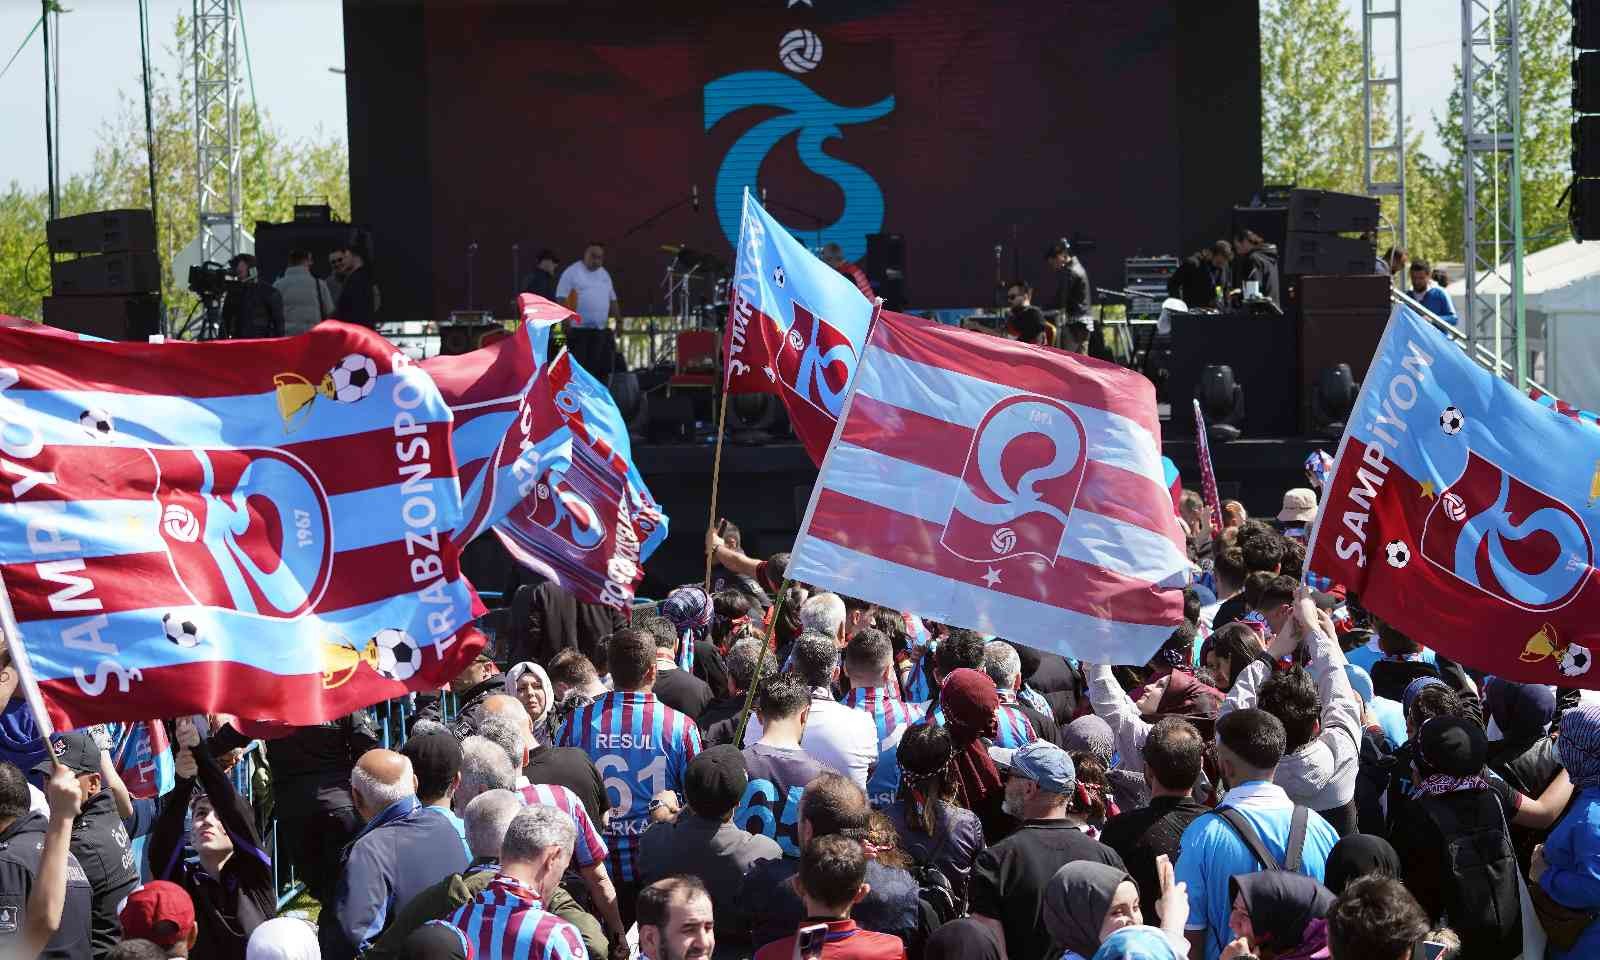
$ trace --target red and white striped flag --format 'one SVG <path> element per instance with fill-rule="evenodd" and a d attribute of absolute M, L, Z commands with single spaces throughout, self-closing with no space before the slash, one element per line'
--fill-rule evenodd
<path fill-rule="evenodd" d="M 1163 476 L 1154 389 L 1144 377 L 1111 364 L 884 312 L 873 328 L 832 445 L 828 451 L 787 573 L 790 577 L 941 621 L 999 635 L 1028 645 L 1098 662 L 1145 664 L 1182 619 L 1182 593 L 1189 567 Z"/>

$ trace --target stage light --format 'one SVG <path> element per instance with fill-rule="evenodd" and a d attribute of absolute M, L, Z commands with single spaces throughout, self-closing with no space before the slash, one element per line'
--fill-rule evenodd
<path fill-rule="evenodd" d="M 1212 440 L 1225 443 L 1240 438 L 1245 417 L 1243 387 L 1235 382 L 1232 368 L 1227 365 L 1207 365 L 1203 369 L 1195 391 L 1195 398 L 1199 401 L 1207 423 L 1208 434 Z"/>
<path fill-rule="evenodd" d="M 1341 363 L 1336 366 L 1325 368 L 1319 373 L 1311 394 L 1311 418 L 1313 431 L 1318 435 L 1328 439 L 1336 440 L 1343 436 L 1348 418 L 1355 405 L 1360 384 L 1354 381 L 1349 364 Z"/>
<path fill-rule="evenodd" d="M 783 431 L 787 424 L 787 418 L 782 404 L 775 395 L 763 393 L 738 394 L 731 401 L 732 422 L 729 426 L 729 441 L 737 444 L 756 445 L 772 442 L 775 435 Z"/>

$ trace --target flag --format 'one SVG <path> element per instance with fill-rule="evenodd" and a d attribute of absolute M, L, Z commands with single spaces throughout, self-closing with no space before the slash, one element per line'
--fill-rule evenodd
<path fill-rule="evenodd" d="M 495 532 L 510 554 L 522 564 L 557 581 L 582 600 L 606 604 L 622 611 L 630 608 L 636 586 L 643 577 L 643 562 L 666 536 L 667 520 L 632 461 L 626 426 L 607 389 L 580 367 L 564 349 L 551 365 L 547 383 L 547 400 L 562 420 L 569 439 L 566 461 L 540 475 L 530 496 L 494 526 Z"/>
<path fill-rule="evenodd" d="M 732 302 L 724 346 L 725 389 L 732 393 L 772 392 L 782 399 L 795 432 L 814 462 L 820 464 L 833 432 L 876 306 L 847 278 L 818 259 L 763 210 L 747 190 L 744 195 L 742 223 L 736 257 Z"/>
<path fill-rule="evenodd" d="M 1544 392 L 1537 387 L 1529 387 L 1528 392 L 1529 397 L 1542 405 L 1559 413 L 1575 421 L 1586 423 L 1592 426 L 1600 426 L 1600 413 L 1576 407 L 1551 395 Z"/>
<path fill-rule="evenodd" d="M 643 574 L 642 564 L 666 536 L 667 521 L 632 460 L 626 425 L 607 388 L 576 364 L 564 349 L 549 359 L 549 328 L 573 314 L 568 308 L 525 293 L 518 300 L 524 321 L 514 335 L 468 354 L 427 359 L 421 366 L 434 378 L 455 416 L 454 442 L 461 467 L 465 519 L 455 536 L 461 546 L 491 528 L 515 560 L 571 589 L 581 599 L 626 609 Z"/>
<path fill-rule="evenodd" d="M 1112 364 L 885 312 L 874 327 L 846 410 L 815 487 L 787 574 L 793 579 L 1082 659 L 1144 664 L 1182 620 L 1182 593 L 1189 566 L 1163 477 L 1155 396 L 1149 380 Z"/>
<path fill-rule="evenodd" d="M 1209 448 L 1209 440 L 1199 400 L 1193 400 L 1193 405 L 1196 435 L 1197 453 L 1202 479 L 1202 493 L 1212 521 L 1213 527 L 1212 535 L 1220 533 L 1225 526 L 1213 462 Z"/>
<path fill-rule="evenodd" d="M 1594 572 L 1594 527 L 1600 520 L 1600 432 L 1575 428 L 1563 413 L 1547 409 L 1475 364 L 1442 333 L 1404 306 L 1397 306 L 1375 355 L 1339 450 L 1308 552 L 1308 571 L 1346 587 L 1366 608 L 1397 629 L 1463 664 L 1519 682 L 1600 687 L 1600 672 L 1591 672 L 1590 651 L 1600 639 L 1600 583 Z"/>
<path fill-rule="evenodd" d="M 483 641 L 470 627 L 473 599 L 449 536 L 462 512 L 447 410 L 434 384 L 374 331 L 330 322 L 302 336 L 275 340 L 164 344 L 91 342 L 15 329 L 0 329 L 0 570 L 53 723 L 62 728 L 220 710 L 307 725 L 455 677 Z"/>
<path fill-rule="evenodd" d="M 111 755 L 116 769 L 131 796 L 138 799 L 155 799 L 173 789 L 175 774 L 174 762 L 164 724 L 159 719 L 108 725 L 112 740 Z"/>
<path fill-rule="evenodd" d="M 1169 457 L 1162 455 L 1161 462 L 1164 481 L 1167 487 L 1175 515 L 1181 510 L 1181 500 L 1183 491 L 1180 472 L 1175 463 Z"/>

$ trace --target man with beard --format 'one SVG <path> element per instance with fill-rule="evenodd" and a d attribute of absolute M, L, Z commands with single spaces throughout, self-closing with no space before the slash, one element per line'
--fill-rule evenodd
<path fill-rule="evenodd" d="M 641 890 L 636 907 L 640 956 L 646 960 L 709 960 L 716 947 L 713 905 L 706 888 L 696 876 L 680 875 L 659 880 Z"/>

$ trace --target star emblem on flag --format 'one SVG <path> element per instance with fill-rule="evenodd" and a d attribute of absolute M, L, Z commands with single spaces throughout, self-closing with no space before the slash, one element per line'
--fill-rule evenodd
<path fill-rule="evenodd" d="M 1435 496 L 1435 485 L 1430 481 L 1424 481 L 1419 488 L 1419 497 L 1424 498 L 1431 498 Z"/>
<path fill-rule="evenodd" d="M 985 583 L 986 586 L 992 589 L 1001 582 L 1001 575 L 999 571 L 992 567 L 988 567 L 985 575 L 981 578 Z"/>

